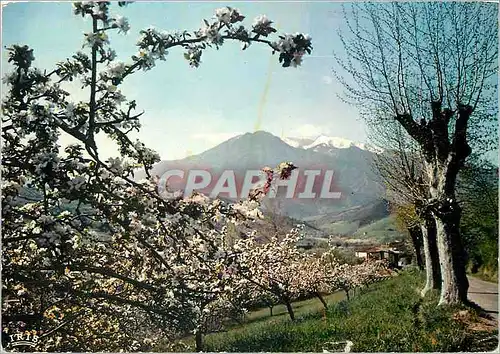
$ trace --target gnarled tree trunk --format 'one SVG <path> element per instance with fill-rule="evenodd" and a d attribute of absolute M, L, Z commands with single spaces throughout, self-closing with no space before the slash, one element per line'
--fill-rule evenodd
<path fill-rule="evenodd" d="M 451 154 L 444 162 L 438 161 L 427 165 L 429 175 L 431 184 L 430 192 L 432 200 L 431 211 L 436 223 L 436 236 L 442 280 L 441 292 L 440 297 L 439 304 L 454 304 L 462 302 L 467 302 L 468 281 L 466 275 L 466 257 L 460 233 L 459 226 L 461 215 L 461 209 L 455 197 L 455 190 L 456 178 L 459 170 L 455 155 Z"/>
<path fill-rule="evenodd" d="M 449 206 L 447 202 L 434 214 L 436 222 L 437 238 L 437 243 L 440 260 L 440 265 L 442 277 L 442 283 L 441 294 L 439 304 L 450 304 L 462 302 L 467 302 L 467 295 L 469 283 L 466 274 L 466 256 L 459 229 L 460 216 L 461 212 L 458 203 L 452 202 Z"/>
<path fill-rule="evenodd" d="M 439 258 L 436 239 L 436 227 L 434 218 L 430 214 L 425 221 L 421 225 L 422 238 L 423 242 L 425 264 L 426 276 L 426 283 L 423 290 L 421 291 L 421 295 L 425 296 L 428 291 L 432 289 L 441 289 L 441 276 Z"/>
<path fill-rule="evenodd" d="M 442 102 L 438 100 L 431 103 L 432 111 L 432 119 L 427 123 L 424 119 L 419 123 L 415 122 L 411 115 L 400 115 L 397 119 L 407 131 L 420 145 L 424 154 L 424 165 L 427 176 L 429 200 L 427 211 L 431 212 L 436 222 L 436 236 L 442 280 L 441 292 L 439 304 L 454 304 L 467 301 L 468 282 L 465 271 L 466 257 L 459 229 L 461 211 L 455 196 L 456 182 L 457 176 L 464 163 L 465 159 L 470 155 L 471 149 L 467 142 L 467 125 L 473 110 L 471 106 L 459 104 L 456 111 L 449 109 L 442 109 Z M 449 133 L 449 125 L 453 116 L 455 116 L 455 127 L 452 138 Z"/>

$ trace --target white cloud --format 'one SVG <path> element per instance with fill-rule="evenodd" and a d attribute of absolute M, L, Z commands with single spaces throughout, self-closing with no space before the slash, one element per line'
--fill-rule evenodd
<path fill-rule="evenodd" d="M 288 135 L 288 136 L 295 137 L 311 138 L 315 138 L 319 136 L 320 135 L 326 135 L 330 134 L 330 129 L 323 126 L 319 126 L 310 124 L 304 124 L 292 129 Z"/>
<path fill-rule="evenodd" d="M 219 132 L 217 133 L 201 133 L 193 134 L 192 133 L 191 138 L 195 140 L 201 140 L 207 143 L 215 145 L 219 144 L 229 139 L 242 134 L 243 133 L 233 132 Z"/>

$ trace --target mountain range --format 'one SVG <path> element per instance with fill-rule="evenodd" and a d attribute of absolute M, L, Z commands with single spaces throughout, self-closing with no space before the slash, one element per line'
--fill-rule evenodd
<path fill-rule="evenodd" d="M 375 153 L 379 153 L 383 152 L 383 151 L 369 144 L 357 142 L 343 138 L 339 137 L 335 137 L 320 135 L 315 138 L 306 138 L 288 137 L 281 139 L 289 145 L 297 148 L 301 148 L 307 150 L 312 150 L 318 152 L 329 153 L 333 153 L 339 149 L 344 149 L 354 147 L 356 147 L 362 150 L 366 150 Z"/>
<path fill-rule="evenodd" d="M 273 167 L 284 161 L 290 161 L 301 170 L 318 168 L 332 170 L 334 174 L 332 184 L 336 190 L 341 192 L 341 199 L 284 199 L 278 194 L 280 212 L 295 219 L 306 221 L 315 227 L 322 228 L 331 232 L 331 224 L 356 221 L 356 225 L 361 226 L 388 216 L 387 206 L 383 198 L 384 190 L 377 175 L 372 169 L 372 161 L 376 150 L 365 144 L 352 142 L 346 139 L 322 136 L 315 139 L 301 138 L 287 138 L 281 139 L 265 131 L 252 132 L 234 137 L 202 153 L 178 160 L 162 161 L 154 166 L 152 173 L 159 176 L 172 169 L 180 169 L 184 171 L 197 168 L 210 170 L 214 176 L 225 170 L 233 170 L 237 176 L 244 175 L 245 171 L 253 169 L 259 170 L 266 166 Z"/>

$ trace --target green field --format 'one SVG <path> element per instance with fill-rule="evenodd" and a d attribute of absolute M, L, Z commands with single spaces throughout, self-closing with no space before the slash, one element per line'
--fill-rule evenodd
<path fill-rule="evenodd" d="M 433 294 L 424 300 L 417 293 L 423 282 L 422 274 L 412 271 L 406 271 L 399 276 L 373 285 L 360 291 L 348 302 L 340 292 L 328 296 L 329 308 L 326 312 L 319 301 L 314 299 L 294 303 L 297 319 L 294 323 L 289 319 L 284 307 L 279 306 L 274 309 L 274 316 L 269 317 L 269 309 L 262 309 L 248 314 L 243 325 L 235 326 L 224 332 L 205 335 L 205 351 L 218 352 L 222 351 L 229 352 L 291 352 L 300 351 L 305 352 L 342 351 L 344 344 L 335 344 L 331 342 L 353 341 L 352 352 L 362 352 L 457 351 L 493 350 L 497 345 L 496 332 L 486 331 L 471 331 L 468 324 L 454 320 L 452 315 L 462 309 L 456 308 L 437 307 L 437 294 Z M 194 338 L 187 338 L 182 342 L 190 347 L 178 348 L 188 351 L 194 351 Z M 469 324 L 478 320 L 476 312 L 469 311 Z"/>
<path fill-rule="evenodd" d="M 380 243 L 386 243 L 401 240 L 405 237 L 401 232 L 397 230 L 395 221 L 395 217 L 392 215 L 359 228 L 354 234 L 355 237 L 364 238 L 369 238 L 375 240 Z"/>

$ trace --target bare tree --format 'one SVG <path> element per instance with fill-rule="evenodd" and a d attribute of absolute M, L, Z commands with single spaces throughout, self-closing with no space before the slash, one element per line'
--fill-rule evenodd
<path fill-rule="evenodd" d="M 392 121 L 383 125 L 375 124 L 370 125 L 370 140 L 372 144 L 380 148 L 384 147 L 385 151 L 375 156 L 373 163 L 375 170 L 381 177 L 386 186 L 387 198 L 394 206 L 399 220 L 405 225 L 410 235 L 414 247 L 418 265 L 422 265 L 421 255 L 422 247 L 425 261 L 426 279 L 425 286 L 421 293 L 423 297 L 431 289 L 441 289 L 441 282 L 440 267 L 436 241 L 436 223 L 425 206 L 425 202 L 429 197 L 429 193 L 424 182 L 424 171 L 421 152 L 419 147 L 396 121 Z"/>
<path fill-rule="evenodd" d="M 498 5 L 493 3 L 463 2 L 393 3 L 354 3 L 350 8 L 353 13 L 344 12 L 348 30 L 340 33 L 346 57 L 337 56 L 342 72 L 349 74 L 339 78 L 346 88 L 346 100 L 359 105 L 364 118 L 380 123 L 395 121 L 413 138 L 422 151 L 426 185 L 430 196 L 424 205 L 436 221 L 437 239 L 443 281 L 439 304 L 449 304 L 467 301 L 468 282 L 465 271 L 465 254 L 459 229 L 461 209 L 455 195 L 457 175 L 473 148 L 481 147 L 490 138 L 497 138 L 486 133 L 494 127 L 496 116 L 497 85 L 498 27 L 497 19 Z"/>

